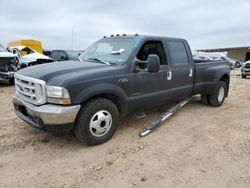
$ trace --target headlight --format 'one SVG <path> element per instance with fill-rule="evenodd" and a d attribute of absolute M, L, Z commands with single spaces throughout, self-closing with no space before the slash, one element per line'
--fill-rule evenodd
<path fill-rule="evenodd" d="M 46 88 L 46 93 L 47 101 L 48 103 L 61 104 L 66 105 L 71 104 L 70 97 L 68 92 L 67 89 L 63 88 L 63 87 L 47 85 Z"/>

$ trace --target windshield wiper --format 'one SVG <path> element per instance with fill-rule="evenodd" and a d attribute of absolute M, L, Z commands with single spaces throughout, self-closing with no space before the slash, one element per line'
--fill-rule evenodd
<path fill-rule="evenodd" d="M 90 58 L 87 60 L 93 60 L 104 64 L 111 65 L 111 63 L 104 61 L 98 58 Z"/>

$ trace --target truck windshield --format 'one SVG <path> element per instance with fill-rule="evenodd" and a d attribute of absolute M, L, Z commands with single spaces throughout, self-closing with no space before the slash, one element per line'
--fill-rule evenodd
<path fill-rule="evenodd" d="M 102 39 L 98 41 L 85 50 L 78 58 L 81 61 L 87 61 L 96 59 L 101 60 L 105 62 L 119 64 L 126 62 L 130 56 L 132 51 L 134 47 L 136 47 L 138 43 L 138 39 L 134 37 L 128 38 L 114 38 L 116 37 L 112 38 Z"/>
<path fill-rule="evenodd" d="M 0 43 L 0 52 L 5 52 L 6 50 Z"/>

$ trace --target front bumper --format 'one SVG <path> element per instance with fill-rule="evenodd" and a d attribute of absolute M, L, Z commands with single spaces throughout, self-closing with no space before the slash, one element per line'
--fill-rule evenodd
<path fill-rule="evenodd" d="M 50 127 L 56 127 L 56 129 L 60 129 L 60 127 L 66 127 L 71 130 L 74 125 L 75 120 L 79 110 L 80 110 L 81 105 L 69 106 L 64 106 L 49 104 L 38 106 L 33 105 L 21 99 L 15 94 L 14 93 L 13 98 L 14 110 L 17 116 L 33 127 L 38 128 L 49 131 Z"/>
<path fill-rule="evenodd" d="M 241 74 L 244 75 L 248 75 L 249 77 L 250 73 L 250 69 L 241 69 Z"/>
<path fill-rule="evenodd" d="M 14 77 L 14 73 L 16 73 L 11 71 L 7 72 L 4 72 L 0 71 L 0 80 L 8 80 Z"/>

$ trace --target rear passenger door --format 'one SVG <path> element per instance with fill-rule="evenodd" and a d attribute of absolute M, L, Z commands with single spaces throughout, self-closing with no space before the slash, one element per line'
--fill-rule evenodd
<path fill-rule="evenodd" d="M 173 88 L 173 93 L 176 99 L 180 100 L 188 97 L 192 95 L 194 78 L 194 72 L 192 60 L 192 56 L 190 58 L 191 52 L 187 43 L 183 40 L 180 40 L 170 39 L 168 40 L 167 41 L 167 46 L 170 58 L 171 65 L 171 69 Z"/>

